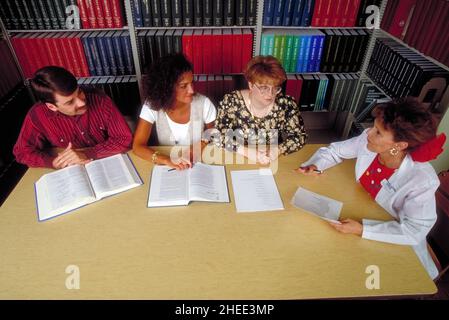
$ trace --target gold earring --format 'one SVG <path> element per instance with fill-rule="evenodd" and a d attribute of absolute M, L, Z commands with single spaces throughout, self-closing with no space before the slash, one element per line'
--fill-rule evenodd
<path fill-rule="evenodd" d="M 389 150 L 389 151 L 392 156 L 397 156 L 399 152 L 399 150 L 395 147 L 394 147 Z"/>

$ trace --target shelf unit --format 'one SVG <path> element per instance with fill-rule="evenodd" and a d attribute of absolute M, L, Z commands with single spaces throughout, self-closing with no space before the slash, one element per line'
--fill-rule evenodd
<path fill-rule="evenodd" d="M 264 0 L 257 0 L 256 24 L 249 26 L 196 26 L 186 27 L 182 26 L 178 27 L 135 27 L 134 11 L 131 0 L 123 0 L 127 25 L 122 28 L 82 29 L 70 30 L 66 29 L 56 30 L 8 30 L 6 33 L 6 38 L 13 53 L 14 53 L 11 45 L 9 35 L 20 33 L 71 32 L 114 31 L 129 31 L 132 54 L 135 70 L 135 74 L 131 75 L 136 77 L 138 85 L 141 101 L 143 101 L 142 74 L 142 68 L 139 56 L 140 49 L 137 37 L 137 33 L 142 30 L 177 30 L 232 29 L 249 29 L 253 30 L 253 56 L 260 54 L 262 33 L 266 29 L 295 30 L 318 30 L 323 29 L 346 30 L 362 29 L 363 30 L 371 30 L 369 42 L 364 54 L 361 70 L 357 72 L 359 79 L 355 89 L 359 89 L 361 85 L 361 81 L 369 78 L 366 72 L 375 43 L 376 38 L 384 36 L 394 37 L 382 30 L 378 29 L 372 29 L 365 27 L 311 27 L 283 26 L 263 26 Z M 324 116 L 325 112 L 304 112 L 305 122 L 311 124 L 310 129 L 314 132 L 324 132 L 323 136 L 343 138 L 347 137 L 353 121 L 352 113 L 354 112 L 358 102 L 354 95 L 348 109 L 350 112 L 341 112 L 335 115 L 336 120 L 332 125 L 328 115 Z M 379 25 L 381 22 L 388 0 L 382 0 L 380 7 Z M 449 71 L 449 68 L 429 57 L 426 58 Z M 313 72 L 304 74 L 320 75 L 323 74 L 342 74 L 340 73 L 330 73 Z M 17 58 L 14 54 L 16 62 L 23 76 L 23 74 Z M 318 128 L 321 116 L 323 128 Z M 231 74 L 219 74 L 222 75 L 241 75 L 241 73 L 233 73 Z M 408 47 L 408 45 L 395 38 L 398 42 Z M 109 79 L 113 76 L 104 76 Z"/>
<path fill-rule="evenodd" d="M 309 132 L 309 143 L 328 143 L 335 140 L 347 137 L 353 120 L 351 113 L 357 104 L 354 96 L 347 111 L 336 112 L 322 111 L 306 111 L 302 112 L 307 132 Z M 263 18 L 264 4 L 264 0 L 258 0 L 258 10 L 255 45 L 255 55 L 260 54 L 261 40 L 264 29 L 295 30 L 324 30 L 328 29 L 333 30 L 371 30 L 369 44 L 365 51 L 362 66 L 360 71 L 354 73 L 360 76 L 356 86 L 356 90 L 361 86 L 361 80 L 365 75 L 374 46 L 378 30 L 365 27 L 314 27 L 310 26 L 306 27 L 294 26 L 266 26 L 262 25 Z M 314 75 L 344 74 L 342 73 L 335 73 L 308 72 L 306 73 L 286 73 L 289 74 Z M 387 0 L 383 0 L 381 4 L 379 22 L 379 26 L 387 3 Z"/>
<path fill-rule="evenodd" d="M 365 57 L 365 63 L 361 71 L 360 81 L 364 80 L 368 80 L 382 93 L 387 97 L 391 99 L 394 98 L 385 92 L 383 88 L 379 85 L 372 79 L 369 76 L 366 72 L 374 48 L 375 42 L 377 38 L 387 38 L 395 40 L 399 44 L 404 47 L 409 49 L 418 54 L 430 62 L 443 69 L 449 72 L 449 66 L 446 65 L 425 54 L 384 30 L 379 28 L 374 30 L 372 38 L 367 51 L 369 54 L 369 56 Z M 441 119 L 449 108 L 449 99 L 445 99 L 441 103 L 445 104 L 439 107 L 441 114 Z M 345 127 L 344 135 L 348 136 L 347 135 L 350 129 L 354 119 L 351 115 L 347 120 Z M 381 12 L 381 17 L 383 17 L 387 4 L 388 0 L 384 0 L 382 3 Z M 358 102 L 355 96 L 351 105 L 351 113 L 353 113 Z M 448 95 L 449 89 L 446 89 L 446 96 Z"/>
<path fill-rule="evenodd" d="M 376 40 L 381 34 L 381 30 L 377 28 L 372 29 L 372 31 L 368 46 L 365 52 L 364 61 L 361 68 L 359 80 L 356 87 L 356 91 L 360 89 L 363 80 L 369 80 L 378 87 L 368 76 L 366 71 L 367 71 L 373 50 L 374 50 Z M 342 137 L 347 138 L 354 120 L 353 114 L 359 101 L 358 101 L 356 97 L 354 96 L 350 105 L 348 115 L 345 120 L 343 127 Z M 382 0 L 381 2 L 379 14 L 379 26 L 380 26 L 387 4 L 388 0 Z"/>
<path fill-rule="evenodd" d="M 2 96 L 0 96 L 0 132 L 3 138 L 0 150 L 0 207 L 17 182 L 27 170 L 26 166 L 17 163 L 12 155 L 13 141 L 14 136 L 11 135 L 11 130 L 17 131 L 21 125 L 22 119 L 18 119 L 26 112 L 28 106 L 22 102 L 29 100 L 30 104 L 33 102 L 31 92 L 25 85 L 24 79 L 22 71 L 19 67 L 10 43 L 8 40 L 8 35 L 2 21 L 0 19 L 0 42 L 6 41 L 9 52 L 15 63 L 17 75 L 17 83 L 12 83 L 8 91 L 2 91 Z M 0 70 L 4 72 L 2 66 Z M 11 115 L 13 116 L 11 120 Z"/>

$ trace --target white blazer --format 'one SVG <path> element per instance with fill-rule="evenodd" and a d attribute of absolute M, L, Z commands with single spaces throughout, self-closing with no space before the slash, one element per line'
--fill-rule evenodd
<path fill-rule="evenodd" d="M 382 187 L 374 200 L 385 209 L 395 220 L 387 222 L 363 219 L 363 238 L 397 244 L 412 246 L 423 265 L 433 280 L 438 275 L 438 271 L 427 249 L 426 236 L 436 221 L 436 214 L 435 193 L 439 185 L 439 180 L 432 166 L 428 163 L 414 162 L 408 153 L 399 168 L 388 180 L 384 179 L 381 183 Z M 355 168 L 357 182 L 378 154 L 367 150 L 367 129 L 361 135 L 341 142 L 332 143 L 329 147 L 320 148 L 303 166 L 315 164 L 319 170 L 325 170 L 347 159 L 357 158 Z"/>

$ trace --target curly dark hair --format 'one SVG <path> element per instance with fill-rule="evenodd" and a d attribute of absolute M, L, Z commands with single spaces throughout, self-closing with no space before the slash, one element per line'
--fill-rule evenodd
<path fill-rule="evenodd" d="M 147 74 L 144 77 L 144 89 L 146 97 L 145 98 L 146 102 L 150 104 L 151 108 L 155 110 L 169 110 L 173 105 L 175 97 L 175 86 L 181 75 L 187 72 L 193 72 L 193 68 L 191 63 L 186 58 L 183 54 L 171 54 L 163 57 L 155 61 L 149 66 Z"/>
<path fill-rule="evenodd" d="M 373 111 L 373 116 L 380 120 L 386 129 L 392 131 L 395 142 L 404 141 L 408 143 L 407 151 L 411 151 L 420 145 L 436 136 L 438 124 L 437 117 L 426 104 L 420 103 L 415 97 L 399 98 L 389 102 L 378 104 Z"/>

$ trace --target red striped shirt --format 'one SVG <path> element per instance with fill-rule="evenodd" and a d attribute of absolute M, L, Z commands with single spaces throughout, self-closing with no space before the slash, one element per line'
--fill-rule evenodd
<path fill-rule="evenodd" d="M 132 134 L 125 120 L 110 98 L 104 95 L 90 93 L 86 93 L 86 104 L 88 108 L 84 114 L 77 116 L 69 116 L 51 110 L 43 103 L 37 103 L 30 109 L 25 119 L 13 151 L 17 161 L 32 167 L 51 167 L 55 156 L 51 154 L 51 148 L 66 148 L 71 141 L 73 149 L 87 148 L 84 152 L 88 158 L 98 159 L 124 152 L 130 149 L 132 138 Z"/>

